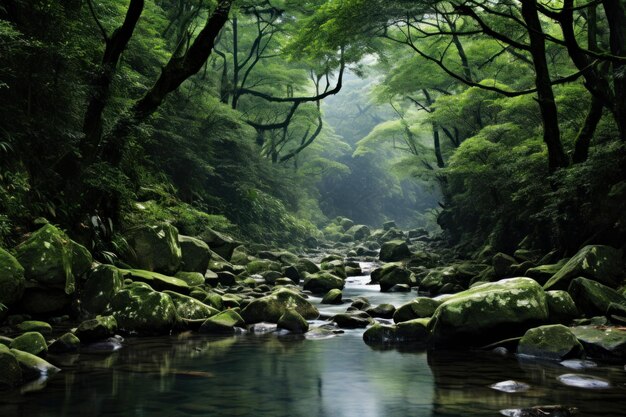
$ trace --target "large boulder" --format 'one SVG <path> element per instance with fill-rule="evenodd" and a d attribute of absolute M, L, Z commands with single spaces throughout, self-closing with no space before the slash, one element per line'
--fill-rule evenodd
<path fill-rule="evenodd" d="M 572 321 L 580 316 L 580 314 L 572 298 L 568 292 L 560 290 L 556 290 L 552 291 L 546 291 L 546 296 L 549 312 L 549 319 L 551 323 L 555 323 L 568 324 Z"/>
<path fill-rule="evenodd" d="M 0 304 L 10 308 L 21 299 L 24 289 L 25 278 L 24 277 L 24 270 L 15 257 L 0 247 Z M 4 312 L 0 311 L 0 320 Z"/>
<path fill-rule="evenodd" d="M 157 290 L 170 290 L 186 294 L 190 292 L 190 288 L 186 281 L 175 277 L 167 276 L 153 271 L 134 269 L 128 270 L 120 270 L 124 277 L 124 278 L 128 278 L 134 281 L 143 282 L 148 284 L 153 288 Z"/>
<path fill-rule="evenodd" d="M 616 291 L 609 287 L 598 282 L 580 277 L 572 280 L 569 286 L 568 291 L 577 307 L 581 313 L 589 317 L 605 314 L 610 304 L 615 303 L 626 306 L 626 298 Z"/>
<path fill-rule="evenodd" d="M 339 289 L 332 289 L 325 294 L 321 302 L 323 304 L 330 304 L 332 305 L 337 304 L 341 304 L 342 302 L 342 291 Z"/>
<path fill-rule="evenodd" d="M 30 353 L 34 355 L 41 356 L 45 356 L 48 350 L 48 347 L 45 339 L 41 333 L 37 332 L 27 332 L 15 338 L 11 343 L 10 348 L 19 350 Z"/>
<path fill-rule="evenodd" d="M 22 371 L 23 379 L 27 381 L 38 379 L 42 376 L 50 376 L 60 371 L 60 369 L 41 358 L 28 352 L 27 352 L 12 348 L 10 351 L 17 360 Z"/>
<path fill-rule="evenodd" d="M 87 343 L 96 342 L 114 336 L 117 330 L 117 320 L 112 316 L 97 316 L 96 318 L 84 321 L 77 327 L 75 334 L 83 343 Z"/>
<path fill-rule="evenodd" d="M 380 250 L 379 259 L 384 262 L 388 262 L 399 261 L 410 257 L 411 253 L 405 241 L 399 240 L 392 240 L 387 242 L 383 243 Z"/>
<path fill-rule="evenodd" d="M 294 309 L 289 309 L 282 314 L 277 323 L 277 328 L 287 330 L 292 333 L 302 334 L 307 332 L 309 328 L 309 325 L 305 318 L 304 318 Z"/>
<path fill-rule="evenodd" d="M 35 232 L 24 242 L 15 247 L 16 259 L 23 266 L 26 279 L 33 280 L 45 285 L 63 288 L 68 295 L 75 291 L 75 277 L 82 275 L 91 267 L 92 258 L 88 250 L 72 240 L 61 230 L 50 224 L 46 224 Z"/>
<path fill-rule="evenodd" d="M 583 346 L 588 356 L 593 358 L 609 360 L 617 360 L 622 361 L 626 359 L 626 329 L 619 327 L 610 327 L 580 326 L 570 328 L 571 330 Z"/>
<path fill-rule="evenodd" d="M 119 269 L 111 265 L 98 265 L 90 272 L 83 288 L 80 299 L 82 309 L 92 314 L 99 314 L 104 311 L 106 307 L 115 294 L 123 288 L 123 276 Z"/>
<path fill-rule="evenodd" d="M 540 265 L 536 267 L 529 268 L 524 275 L 528 277 L 536 280 L 540 285 L 545 285 L 548 281 L 553 276 L 562 269 L 569 260 L 569 258 L 565 258 L 554 264 L 548 264 Z"/>
<path fill-rule="evenodd" d="M 530 329 L 524 334 L 518 345 L 517 354 L 552 360 L 562 360 L 569 357 L 579 357 L 585 352 L 582 346 L 570 329 L 560 324 L 548 325 Z"/>
<path fill-rule="evenodd" d="M 416 319 L 392 325 L 384 325 L 376 323 L 365 331 L 363 338 L 365 342 L 371 345 L 409 343 L 425 346 L 429 339 L 430 334 L 428 330 L 428 325 L 429 319 Z"/>
<path fill-rule="evenodd" d="M 435 346 L 454 346 L 460 343 L 464 345 L 481 345 L 522 333 L 529 328 L 547 321 L 548 317 L 548 308 L 545 294 L 540 285 L 530 278 L 511 278 L 491 283 L 481 284 L 462 292 L 448 296 L 435 312 L 429 325 L 432 332 L 432 339 Z"/>
<path fill-rule="evenodd" d="M 153 290 L 149 285 L 142 283 L 133 283 L 117 293 L 113 298 L 109 304 L 108 313 L 115 317 L 120 329 L 130 332 L 145 334 L 168 334 L 178 323 L 178 318 L 175 305 L 169 295 Z"/>
<path fill-rule="evenodd" d="M 194 298 L 171 291 L 164 291 L 164 293 L 168 294 L 174 303 L 178 316 L 183 319 L 193 320 L 206 319 L 219 313 L 220 311 Z"/>
<path fill-rule="evenodd" d="M 188 236 L 178 235 L 178 241 L 181 249 L 182 257 L 182 261 L 181 270 L 188 272 L 196 272 L 203 274 L 207 271 L 210 259 L 211 259 L 211 251 L 206 243 L 199 239 Z"/>
<path fill-rule="evenodd" d="M 392 266 L 394 267 L 386 268 L 383 272 L 379 282 L 381 292 L 387 292 L 391 290 L 395 285 L 402 284 L 407 285 L 410 287 L 416 285 L 416 280 L 414 275 L 409 270 L 397 265 Z"/>
<path fill-rule="evenodd" d="M 353 236 L 355 240 L 359 240 L 357 241 L 363 240 L 370 236 L 370 228 L 364 225 L 356 225 L 351 227 L 345 232 L 349 235 Z"/>
<path fill-rule="evenodd" d="M 327 272 L 321 272 L 314 274 L 309 274 L 305 279 L 303 285 L 304 290 L 308 290 L 315 294 L 324 294 L 333 289 L 343 289 L 344 285 L 344 280 L 338 277 Z"/>
<path fill-rule="evenodd" d="M 277 323 L 280 318 L 287 310 L 292 309 L 303 317 L 308 320 L 316 319 L 319 315 L 318 309 L 298 293 L 285 288 L 281 288 L 266 296 L 251 301 L 240 314 L 247 324 L 251 324 L 261 322 L 268 322 Z"/>
<path fill-rule="evenodd" d="M 223 258 L 228 261 L 231 259 L 234 249 L 241 245 L 241 244 L 228 235 L 207 228 L 200 237 L 208 245 L 211 250 Z"/>
<path fill-rule="evenodd" d="M 233 334 L 238 327 L 243 327 L 245 323 L 242 317 L 235 311 L 231 309 L 228 309 L 206 320 L 201 326 L 199 330 L 204 333 Z"/>
<path fill-rule="evenodd" d="M 393 316 L 394 323 L 398 323 L 420 318 L 430 318 L 442 302 L 426 297 L 418 297 L 418 298 L 397 308 Z"/>
<path fill-rule="evenodd" d="M 17 386 L 22 383 L 22 371 L 19 363 L 15 356 L 6 345 L 0 344 L 0 389 L 5 388 L 11 388 Z"/>
<path fill-rule="evenodd" d="M 579 277 L 583 277 L 588 278 L 614 288 L 620 284 L 624 276 L 622 261 L 622 252 L 609 246 L 595 245 L 590 245 L 584 247 L 575 255 L 555 274 L 550 279 L 543 287 L 547 290 L 566 290 L 573 279 Z"/>
<path fill-rule="evenodd" d="M 139 269 L 163 273 L 164 274 L 173 274 L 179 269 L 182 258 L 182 254 L 181 247 L 178 240 L 178 231 L 173 225 L 166 223 L 161 223 L 153 226 L 140 226 L 129 230 L 126 234 L 126 238 L 131 249 L 126 257 L 128 262 L 133 266 Z"/>

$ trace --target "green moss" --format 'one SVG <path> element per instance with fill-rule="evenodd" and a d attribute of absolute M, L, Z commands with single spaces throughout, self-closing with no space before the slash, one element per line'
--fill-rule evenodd
<path fill-rule="evenodd" d="M 241 314 L 246 323 L 270 322 L 277 323 L 279 319 L 287 310 L 292 309 L 302 316 L 306 319 L 316 319 L 319 315 L 319 311 L 308 301 L 299 294 L 289 289 L 282 288 L 275 291 L 270 295 L 260 298 L 254 300 L 244 308 Z"/>
<path fill-rule="evenodd" d="M 517 350 L 518 354 L 548 359 L 555 360 L 561 360 L 568 357 L 579 357 L 584 353 L 584 349 L 570 329 L 560 324 L 555 324 L 529 329 L 524 335 L 520 341 Z"/>
<path fill-rule="evenodd" d="M 34 355 L 43 356 L 47 353 L 47 344 L 44 338 L 41 333 L 35 332 L 28 332 L 19 336 L 14 339 L 10 346 L 11 349 L 15 349 L 30 353 Z"/>

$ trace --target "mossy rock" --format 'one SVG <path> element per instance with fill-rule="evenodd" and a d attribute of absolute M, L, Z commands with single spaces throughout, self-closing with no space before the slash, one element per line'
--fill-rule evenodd
<path fill-rule="evenodd" d="M 363 339 L 365 343 L 375 345 L 382 344 L 382 345 L 395 343 L 396 341 L 395 335 L 397 330 L 396 326 L 391 325 L 387 325 L 376 323 L 365 331 L 363 335 Z"/>
<path fill-rule="evenodd" d="M 375 269 L 371 271 L 370 278 L 372 283 L 379 283 L 383 276 L 388 274 L 395 269 L 404 267 L 401 262 L 394 262 L 392 263 L 386 263 L 380 267 Z"/>
<path fill-rule="evenodd" d="M 75 291 L 75 277 L 82 275 L 90 268 L 93 259 L 87 249 L 73 241 L 61 230 L 50 224 L 46 224 L 35 232 L 24 242 L 15 247 L 16 259 L 23 266 L 25 277 L 30 280 L 36 281 L 45 285 L 63 288 L 68 295 Z"/>
<path fill-rule="evenodd" d="M 550 322 L 555 323 L 568 324 L 580 316 L 580 314 L 572 298 L 568 292 L 560 290 L 556 290 L 552 291 L 545 291 L 548 305 L 549 317 Z"/>
<path fill-rule="evenodd" d="M 81 341 L 75 334 L 69 332 L 64 334 L 52 342 L 48 347 L 48 351 L 51 353 L 66 353 L 75 352 L 79 350 Z"/>
<path fill-rule="evenodd" d="M 397 309 L 393 316 L 394 323 L 398 323 L 420 318 L 430 318 L 441 303 L 442 302 L 426 297 L 419 297 L 414 300 L 399 307 Z"/>
<path fill-rule="evenodd" d="M 595 281 L 581 277 L 571 281 L 568 291 L 577 307 L 579 311 L 587 317 L 591 317 L 606 314 L 608 308 L 611 303 L 616 303 L 626 306 L 626 298 L 616 291 L 607 286 Z"/>
<path fill-rule="evenodd" d="M 211 251 L 206 243 L 199 239 L 188 236 L 179 235 L 178 240 L 181 250 L 182 261 L 181 270 L 187 272 L 194 272 L 203 274 L 207 271 L 211 256 Z"/>
<path fill-rule="evenodd" d="M 596 281 L 613 288 L 617 287 L 621 282 L 624 276 L 622 260 L 622 252 L 609 246 L 595 245 L 590 245 L 584 247 L 565 264 L 543 287 L 547 290 L 566 290 L 572 280 L 578 277 L 584 277 Z"/>
<path fill-rule="evenodd" d="M 357 225 L 350 227 L 345 233 L 354 237 L 354 240 L 361 241 L 369 237 L 371 232 L 368 226 L 364 225 Z"/>
<path fill-rule="evenodd" d="M 346 267 L 343 260 L 334 260 L 321 263 L 320 268 L 322 271 L 326 271 L 330 273 L 343 279 L 347 277 L 346 271 Z"/>
<path fill-rule="evenodd" d="M 212 252 L 214 252 L 227 261 L 231 259 L 233 252 L 241 243 L 232 238 L 232 237 L 207 227 L 199 237 L 202 240 L 208 245 Z"/>
<path fill-rule="evenodd" d="M 277 323 L 280 318 L 287 310 L 292 309 L 296 311 L 306 319 L 316 319 L 319 315 L 319 311 L 307 300 L 299 294 L 291 290 L 285 288 L 281 288 L 267 296 L 253 300 L 242 310 L 241 315 L 247 324 L 251 324 L 261 322 L 266 322 Z"/>
<path fill-rule="evenodd" d="M 23 294 L 25 281 L 24 274 L 24 269 L 17 260 L 17 259 L 0 247 L 0 304 L 10 307 L 16 304 L 21 298 Z M 0 321 L 3 316 L 3 311 L 0 311 Z"/>
<path fill-rule="evenodd" d="M 370 307 L 364 311 L 372 317 L 374 317 L 387 319 L 391 319 L 395 313 L 396 309 L 392 304 L 385 303 Z"/>
<path fill-rule="evenodd" d="M 174 303 L 169 295 L 155 291 L 149 285 L 142 283 L 134 283 L 116 294 L 111 301 L 107 310 L 108 313 L 114 316 L 120 329 L 130 332 L 144 334 L 168 334 L 179 322 Z"/>
<path fill-rule="evenodd" d="M 21 384 L 23 380 L 22 370 L 17 359 L 7 346 L 0 344 L 0 389 L 5 388 L 12 388 Z"/>
<path fill-rule="evenodd" d="M 140 226 L 127 231 L 125 236 L 131 249 L 126 255 L 126 259 L 131 265 L 137 269 L 158 272 L 165 274 L 173 274 L 179 269 L 182 259 L 182 254 L 181 247 L 178 240 L 178 230 L 170 224 L 166 223 L 162 223 L 152 226 Z"/>
<path fill-rule="evenodd" d="M 383 243 L 380 250 L 379 259 L 384 262 L 391 262 L 403 260 L 411 257 L 411 253 L 405 241 L 399 240 L 391 240 Z"/>
<path fill-rule="evenodd" d="M 342 302 L 342 291 L 339 289 L 330 289 L 324 296 L 321 302 L 323 304 L 329 304 L 334 305 L 343 303 Z"/>
<path fill-rule="evenodd" d="M 589 326 L 579 326 L 571 328 L 572 333 L 576 336 L 578 340 L 583 346 L 588 356 L 593 358 L 614 361 L 618 361 L 621 365 L 626 358 L 626 331 L 623 327 Z"/>
<path fill-rule="evenodd" d="M 201 326 L 199 330 L 204 333 L 233 334 L 236 327 L 241 327 L 245 326 L 245 322 L 243 319 L 235 310 L 230 309 L 222 312 L 206 320 Z"/>
<path fill-rule="evenodd" d="M 309 325 L 305 318 L 304 318 L 294 309 L 287 309 L 284 314 L 281 315 L 277 322 L 277 328 L 287 330 L 292 333 L 302 334 L 307 332 L 309 329 Z"/>
<path fill-rule="evenodd" d="M 400 266 L 395 266 L 385 270 L 380 278 L 379 283 L 381 292 L 387 292 L 391 290 L 394 286 L 399 285 L 406 285 L 410 287 L 415 286 L 417 283 L 414 274 L 410 273 L 412 272 Z"/>
<path fill-rule="evenodd" d="M 281 264 L 278 262 L 265 259 L 259 259 L 252 261 L 246 265 L 246 269 L 249 274 L 258 274 L 263 272 L 272 271 L 281 272 Z"/>
<path fill-rule="evenodd" d="M 97 316 L 96 318 L 84 321 L 77 327 L 75 334 L 83 343 L 91 343 L 106 339 L 115 335 L 117 328 L 117 322 L 114 316 Z"/>
<path fill-rule="evenodd" d="M 123 279 L 122 272 L 117 268 L 111 265 L 99 265 L 90 271 L 81 293 L 81 305 L 84 310 L 92 314 L 99 314 L 103 312 L 108 304 L 115 294 L 123 288 Z"/>
<path fill-rule="evenodd" d="M 50 376 L 58 373 L 60 369 L 41 358 L 31 353 L 17 349 L 12 348 L 10 351 L 17 360 L 22 371 L 23 379 L 27 381 L 38 379 L 42 376 Z"/>
<path fill-rule="evenodd" d="M 204 303 L 194 298 L 171 291 L 164 291 L 164 293 L 168 294 L 172 300 L 176 308 L 176 312 L 180 318 L 191 320 L 206 319 L 219 313 L 219 310 Z"/>
<path fill-rule="evenodd" d="M 384 345 L 405 344 L 409 343 L 416 345 L 425 346 L 429 338 L 428 323 L 429 319 L 415 319 L 394 325 L 386 325 L 377 323 L 366 330 L 363 336 L 364 341 L 370 345 Z"/>
<path fill-rule="evenodd" d="M 305 279 L 303 285 L 304 290 L 308 290 L 315 294 L 324 294 L 333 289 L 343 289 L 344 285 L 344 280 L 330 273 L 326 272 L 321 272 L 314 274 L 309 274 Z"/>
<path fill-rule="evenodd" d="M 205 277 L 203 274 L 196 272 L 190 272 L 180 271 L 175 274 L 175 278 L 181 279 L 190 287 L 195 287 L 203 285 L 205 282 Z"/>
<path fill-rule="evenodd" d="M 16 349 L 33 354 L 39 356 L 45 356 L 48 349 L 46 341 L 42 334 L 38 332 L 27 332 L 19 336 L 14 339 L 10 346 L 11 349 Z"/>
<path fill-rule="evenodd" d="M 548 309 L 546 296 L 540 285 L 530 278 L 512 278 L 490 283 L 481 284 L 470 289 L 447 297 L 435 312 L 429 326 L 432 334 L 432 339 L 435 346 L 453 346 L 459 343 L 467 345 L 482 345 L 504 338 L 514 336 L 537 324 L 545 323 L 548 318 Z"/>
<path fill-rule="evenodd" d="M 135 281 L 143 282 L 148 284 L 153 288 L 160 291 L 165 290 L 170 290 L 186 294 L 190 293 L 190 286 L 184 280 L 174 277 L 164 275 L 159 273 L 146 270 L 132 269 L 127 270 L 120 270 L 124 277 L 125 278 L 129 278 Z"/>
<path fill-rule="evenodd" d="M 517 354 L 552 360 L 561 360 L 574 357 L 581 357 L 584 353 L 584 349 L 570 329 L 560 324 L 542 326 L 530 329 L 526 332 L 520 341 L 517 350 Z"/>
<path fill-rule="evenodd" d="M 524 275 L 528 277 L 536 280 L 539 284 L 544 285 L 548 282 L 548 280 L 563 268 L 570 258 L 565 258 L 567 259 L 563 259 L 557 263 L 553 264 L 540 265 L 536 267 L 529 268 Z"/>
<path fill-rule="evenodd" d="M 344 231 L 346 231 L 350 229 L 350 228 L 354 226 L 354 221 L 353 221 L 350 219 L 346 218 L 342 218 L 339 222 L 339 224 Z"/>
<path fill-rule="evenodd" d="M 313 274 L 319 272 L 320 272 L 320 268 L 313 262 L 310 260 L 305 258 L 301 258 L 294 266 L 297 268 L 300 273 L 301 277 L 305 275 L 305 273 Z"/>
<path fill-rule="evenodd" d="M 342 313 L 334 315 L 330 320 L 334 322 L 341 328 L 349 329 L 364 328 L 368 326 L 373 323 L 373 319 L 366 313 L 362 312 L 357 312 L 355 313 Z"/>
<path fill-rule="evenodd" d="M 41 321 L 24 321 L 17 325 L 16 324 L 16 329 L 20 332 L 24 333 L 27 332 L 38 332 L 44 335 L 48 335 L 52 333 L 52 326 L 48 323 Z"/>

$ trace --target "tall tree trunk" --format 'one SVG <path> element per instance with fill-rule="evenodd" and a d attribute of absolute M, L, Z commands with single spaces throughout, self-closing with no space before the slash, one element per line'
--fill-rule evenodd
<path fill-rule="evenodd" d="M 554 97 L 546 55 L 544 35 L 538 13 L 536 0 L 524 0 L 522 3 L 522 16 L 527 27 L 530 41 L 530 50 L 536 74 L 536 85 L 538 97 L 538 102 L 542 118 L 544 131 L 543 136 L 548 152 L 548 163 L 549 171 L 553 172 L 568 165 L 568 160 L 561 143 L 557 109 Z"/>
<path fill-rule="evenodd" d="M 622 0 L 605 0 L 602 2 L 610 31 L 610 47 L 612 56 L 626 57 L 626 1 Z M 613 61 L 613 77 L 615 100 L 616 98 L 614 112 L 620 135 L 621 140 L 626 141 L 626 65 Z"/>
<path fill-rule="evenodd" d="M 599 98 L 592 96 L 592 99 L 589 110 L 583 125 L 577 135 L 575 142 L 575 148 L 573 156 L 573 163 L 581 163 L 587 161 L 590 144 L 597 126 L 602 116 L 604 106 L 602 102 Z"/>
<path fill-rule="evenodd" d="M 432 123 L 433 135 L 433 139 L 434 143 L 435 153 L 437 161 L 437 166 L 440 168 L 444 168 L 445 166 L 441 150 L 439 129 L 436 123 Z"/>
<path fill-rule="evenodd" d="M 232 20 L 233 42 L 233 79 L 232 84 L 233 94 L 231 108 L 236 109 L 238 105 L 239 91 L 239 72 L 238 43 L 238 20 L 235 16 Z"/>

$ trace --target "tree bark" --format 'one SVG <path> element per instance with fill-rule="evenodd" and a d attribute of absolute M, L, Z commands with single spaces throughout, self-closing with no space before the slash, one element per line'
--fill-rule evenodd
<path fill-rule="evenodd" d="M 602 116 L 604 106 L 601 100 L 593 95 L 587 116 L 575 140 L 575 148 L 573 156 L 573 163 L 581 163 L 587 161 L 590 144 L 597 126 Z"/>
<path fill-rule="evenodd" d="M 530 46 L 529 50 L 531 54 L 536 74 L 535 80 L 537 91 L 538 101 L 544 129 L 543 138 L 548 150 L 548 166 L 550 173 L 568 165 L 568 160 L 561 143 L 557 109 L 552 88 L 548 64 L 546 59 L 545 40 L 538 13 L 536 0 L 524 0 L 522 3 L 522 16 L 527 27 L 530 42 Z"/>
<path fill-rule="evenodd" d="M 604 8 L 610 32 L 609 38 L 611 54 L 615 56 L 626 57 L 626 1 L 622 0 L 604 0 L 602 3 Z M 613 77 L 615 101 L 615 117 L 618 127 L 621 140 L 626 142 L 626 65 L 617 62 L 613 62 Z"/>

